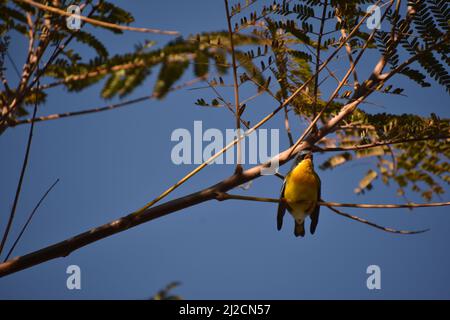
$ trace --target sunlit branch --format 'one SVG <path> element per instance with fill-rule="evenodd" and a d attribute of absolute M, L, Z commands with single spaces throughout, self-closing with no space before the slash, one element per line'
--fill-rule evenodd
<path fill-rule="evenodd" d="M 112 29 L 115 29 L 125 31 L 132 31 L 146 33 L 151 33 L 169 35 L 179 35 L 179 31 L 169 31 L 157 29 L 141 28 L 125 26 L 98 20 L 94 19 L 84 16 L 80 15 L 76 15 L 54 7 L 49 6 L 29 0 L 17 0 L 23 2 L 42 10 L 54 13 L 60 15 L 69 17 L 72 16 L 78 18 L 83 21 L 90 24 Z"/>
<path fill-rule="evenodd" d="M 339 91 L 346 82 L 348 78 L 354 70 L 357 64 L 361 58 L 369 44 L 373 38 L 376 32 L 376 29 L 373 31 L 365 42 L 363 46 L 355 60 L 353 65 L 349 68 L 347 72 L 335 90 L 330 97 L 328 101 L 325 105 L 310 124 L 304 131 L 301 136 L 294 145 L 293 151 L 299 146 L 315 126 L 317 122 L 321 117 L 329 105 L 333 102 Z M 368 96 L 369 92 L 364 95 L 362 95 L 354 101 L 354 106 L 349 110 L 353 110 Z M 384 20 L 392 4 L 392 0 L 390 4 L 384 13 L 380 20 L 380 24 Z M 361 24 L 364 19 L 362 19 L 353 30 L 348 37 L 350 37 L 353 33 Z M 348 41 L 343 41 L 346 43 Z M 344 108 L 341 110 L 344 111 Z"/>

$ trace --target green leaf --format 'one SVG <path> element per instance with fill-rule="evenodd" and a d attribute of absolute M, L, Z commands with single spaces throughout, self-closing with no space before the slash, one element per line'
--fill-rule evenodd
<path fill-rule="evenodd" d="M 171 87 L 176 81 L 180 79 L 184 72 L 189 66 L 189 61 L 175 61 L 169 62 L 171 61 L 166 60 L 163 64 L 160 70 L 156 84 L 154 88 L 154 94 L 159 98 L 157 99 L 162 99 L 167 93 Z"/>
<path fill-rule="evenodd" d="M 95 50 L 100 58 L 104 59 L 108 57 L 108 52 L 105 46 L 95 37 L 91 34 L 80 30 L 78 32 L 72 33 L 71 34 L 76 40 L 89 46 Z"/>
<path fill-rule="evenodd" d="M 201 50 L 197 50 L 195 55 L 194 62 L 194 73 L 197 77 L 201 77 L 206 75 L 208 73 L 209 69 L 209 58 L 207 54 L 203 51 Z"/>

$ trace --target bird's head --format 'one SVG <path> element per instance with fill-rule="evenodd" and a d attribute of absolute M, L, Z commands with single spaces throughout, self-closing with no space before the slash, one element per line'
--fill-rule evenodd
<path fill-rule="evenodd" d="M 311 151 L 307 150 L 302 150 L 297 156 L 295 160 L 295 164 L 297 164 L 306 159 L 310 159 L 312 162 L 313 158 L 313 153 Z"/>

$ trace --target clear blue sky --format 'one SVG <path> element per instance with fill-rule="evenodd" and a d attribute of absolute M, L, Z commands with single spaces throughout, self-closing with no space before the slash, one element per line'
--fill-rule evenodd
<path fill-rule="evenodd" d="M 64 258 L 51 261 L 0 279 L 0 298 L 59 298 L 68 299 L 91 298 L 147 298 L 175 279 L 183 284 L 173 292 L 190 299 L 272 299 L 359 298 L 363 299 L 396 298 L 450 298 L 450 260 L 448 252 L 450 216 L 447 208 L 407 210 L 346 210 L 381 224 L 402 229 L 432 228 L 428 233 L 410 236 L 389 234 L 338 216 L 323 207 L 317 233 L 302 239 L 294 238 L 292 219 L 286 219 L 283 232 L 276 231 L 275 204 L 226 201 L 221 203 L 214 201 L 190 208 L 94 243 Z M 11 238 L 15 237 L 22 223 L 48 186 L 58 177 L 61 181 L 42 206 L 14 254 L 21 255 L 54 243 L 124 215 L 148 202 L 190 171 L 194 166 L 171 164 L 170 153 L 174 143 L 169 140 L 175 128 L 193 129 L 193 120 L 202 120 L 205 128 L 233 128 L 234 120 L 226 110 L 203 108 L 193 105 L 197 98 L 214 96 L 209 90 L 183 90 L 169 95 L 164 101 L 147 101 L 131 107 L 109 112 L 36 124 L 30 160 Z M 181 1 L 114 1 L 131 11 L 136 19 L 135 26 L 180 30 L 183 35 L 204 31 L 223 30 L 227 26 L 221 0 Z M 361 196 L 354 195 L 353 190 L 359 180 L 373 163 L 369 159 L 331 171 L 321 172 L 323 199 L 340 202 L 401 203 L 403 199 L 395 197 L 395 187 L 387 187 L 377 180 L 374 190 Z M 0 136 L 0 210 L 0 230 L 4 230 L 5 222 L 12 203 L 23 157 L 29 126 L 18 126 Z M 450 117 L 448 96 L 439 85 L 424 90 L 401 78 L 407 97 L 375 96 L 370 99 L 384 107 L 365 106 L 370 112 L 414 112 L 425 115 L 435 112 L 443 117 Z M 105 105 L 98 95 L 101 86 L 95 86 L 83 92 L 72 94 L 60 89 L 49 90 L 48 102 L 39 109 L 39 115 Z M 174 198 L 215 183 L 231 174 L 234 166 L 216 165 L 207 168 L 169 197 Z M 137 42 L 149 39 L 163 43 L 172 38 L 128 32 L 120 36 L 96 29 L 112 53 L 130 51 Z M 256 181 L 244 194 L 278 197 L 281 182 L 276 177 L 265 177 Z M 380 265 L 382 274 L 382 290 L 370 291 L 366 288 L 366 267 L 372 264 Z M 82 290 L 69 291 L 66 287 L 66 267 L 72 264 L 80 266 L 82 273 Z M 23 62 L 25 44 L 15 35 L 10 48 L 17 64 Z M 259 118 L 274 107 L 273 101 L 267 97 L 255 101 L 251 107 L 258 108 Z M 153 77 L 133 93 L 133 97 L 150 94 L 155 81 Z M 268 127 L 282 128 L 282 117 L 276 117 Z M 300 135 L 301 125 L 294 126 L 296 137 Z M 419 197 L 410 193 L 410 200 L 421 202 Z M 324 161 L 325 156 L 317 155 L 316 162 Z M 288 145 L 282 134 L 282 149 Z M 189 72 L 184 81 L 194 76 Z"/>

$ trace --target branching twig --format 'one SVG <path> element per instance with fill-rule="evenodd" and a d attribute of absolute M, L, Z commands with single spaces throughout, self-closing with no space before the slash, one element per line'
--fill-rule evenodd
<path fill-rule="evenodd" d="M 207 82 L 210 89 L 211 88 L 217 96 L 219 100 L 221 100 L 225 105 L 230 112 L 239 119 L 240 122 L 248 129 L 249 129 L 249 127 L 248 123 L 244 120 L 237 116 L 235 110 L 233 110 L 231 103 L 230 103 L 227 101 L 226 100 L 215 87 L 215 86 L 210 83 L 211 82 Z"/>

